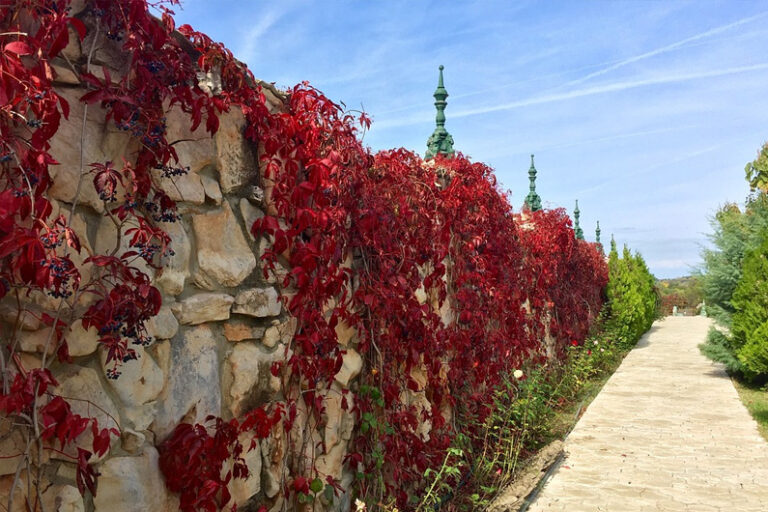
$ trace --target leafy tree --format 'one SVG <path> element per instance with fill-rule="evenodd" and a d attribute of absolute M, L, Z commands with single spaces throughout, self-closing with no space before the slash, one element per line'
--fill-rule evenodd
<path fill-rule="evenodd" d="M 694 275 L 677 278 L 660 280 L 657 284 L 661 297 L 663 313 L 668 315 L 672 313 L 674 306 L 691 310 L 701 304 L 704 299 L 703 286 L 703 280 L 701 275 Z"/>
<path fill-rule="evenodd" d="M 765 143 L 761 148 L 756 159 L 753 161 L 747 164 L 745 168 L 746 178 L 749 183 L 752 190 L 760 190 L 763 192 L 768 192 L 768 143 Z"/>

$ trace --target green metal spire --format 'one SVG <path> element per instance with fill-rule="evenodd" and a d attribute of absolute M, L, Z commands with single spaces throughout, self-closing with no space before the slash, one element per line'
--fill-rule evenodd
<path fill-rule="evenodd" d="M 603 253 L 603 248 L 600 237 L 601 231 L 600 227 L 599 220 L 597 222 L 597 226 L 595 231 L 596 237 L 596 244 L 597 244 L 599 248 L 601 253 Z"/>
<path fill-rule="evenodd" d="M 612 233 L 611 238 L 611 251 L 617 251 L 616 243 L 614 237 Z"/>
<path fill-rule="evenodd" d="M 580 211 L 578 205 L 578 200 L 576 200 L 576 204 L 574 212 L 574 216 L 575 222 L 574 224 L 575 238 L 580 240 L 584 240 L 584 235 L 582 230 L 579 224 L 580 215 Z"/>
<path fill-rule="evenodd" d="M 437 154 L 441 154 L 445 156 L 452 156 L 455 152 L 453 148 L 453 138 L 445 128 L 445 109 L 447 105 L 446 99 L 448 95 L 447 91 L 444 86 L 443 77 L 443 72 L 444 66 L 439 65 L 439 79 L 437 88 L 434 93 L 435 103 L 434 103 L 437 110 L 436 119 L 436 127 L 433 133 L 429 138 L 427 142 L 427 151 L 425 155 L 425 159 L 429 159 L 434 158 Z"/>
<path fill-rule="evenodd" d="M 530 183 L 529 188 L 530 190 L 524 201 L 524 205 L 531 211 L 538 211 L 542 209 L 541 197 L 537 193 L 535 184 L 537 171 L 534 165 L 534 155 L 531 153 L 531 165 L 528 171 Z"/>

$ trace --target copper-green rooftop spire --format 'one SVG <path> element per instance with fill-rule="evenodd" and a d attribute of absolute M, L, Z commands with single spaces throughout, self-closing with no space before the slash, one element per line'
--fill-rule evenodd
<path fill-rule="evenodd" d="M 584 235 L 582 230 L 579 224 L 580 215 L 580 211 L 578 205 L 578 199 L 576 202 L 574 213 L 574 217 L 575 221 L 574 226 L 575 238 L 580 240 L 584 240 Z"/>
<path fill-rule="evenodd" d="M 534 165 L 534 155 L 531 153 L 531 165 L 528 172 L 530 181 L 529 192 L 525 199 L 524 204 L 531 211 L 537 211 L 542 209 L 541 197 L 537 193 L 535 184 L 537 171 Z"/>
<path fill-rule="evenodd" d="M 613 234 L 611 236 L 611 251 L 617 251 L 616 244 Z"/>
<path fill-rule="evenodd" d="M 443 75 L 444 66 L 440 65 L 438 85 L 434 95 L 437 112 L 436 117 L 436 127 L 433 133 L 429 138 L 427 142 L 427 151 L 425 155 L 425 159 L 434 158 L 437 154 L 441 154 L 445 156 L 452 156 L 455 152 L 453 148 L 453 138 L 445 128 L 445 109 L 447 105 L 446 99 L 448 95 L 447 91 L 444 86 Z"/>
<path fill-rule="evenodd" d="M 595 231 L 596 237 L 596 244 L 597 244 L 599 248 L 601 253 L 603 252 L 603 248 L 600 237 L 601 231 L 600 227 L 599 220 L 597 222 L 597 226 Z"/>

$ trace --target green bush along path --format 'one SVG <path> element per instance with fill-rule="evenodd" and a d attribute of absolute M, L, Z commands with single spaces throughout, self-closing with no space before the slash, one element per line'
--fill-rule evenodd
<path fill-rule="evenodd" d="M 669 317 L 656 323 L 628 355 L 580 420 L 566 441 L 566 457 L 528 510 L 532 512 L 569 511 L 622 512 L 626 511 L 761 512 L 768 510 L 768 445 L 758 432 L 756 424 L 740 401 L 732 383 L 722 367 L 703 356 L 697 347 L 705 338 L 712 321 L 702 317 Z"/>

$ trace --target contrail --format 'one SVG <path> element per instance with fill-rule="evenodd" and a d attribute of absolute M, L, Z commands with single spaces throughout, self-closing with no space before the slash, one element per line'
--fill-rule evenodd
<path fill-rule="evenodd" d="M 581 78 L 568 82 L 563 86 L 573 85 L 581 83 L 614 70 L 636 62 L 674 50 L 692 42 L 707 38 L 727 31 L 731 29 L 751 22 L 768 15 L 767 11 L 734 22 L 726 25 L 721 26 L 656 49 L 624 60 L 589 74 Z"/>
<path fill-rule="evenodd" d="M 684 82 L 699 79 L 717 77 L 768 69 L 768 62 L 759 64 L 695 73 L 675 75 L 632 81 L 625 81 L 602 85 L 560 93 L 540 96 L 499 105 L 461 111 L 452 114 L 450 118 L 456 118 L 501 111 L 536 105 L 613 92 L 654 85 Z"/>
<path fill-rule="evenodd" d="M 286 14 L 284 10 L 280 9 L 273 9 L 263 12 L 258 22 L 252 26 L 246 35 L 244 40 L 237 53 L 238 58 L 244 61 L 252 60 L 257 52 L 257 42 Z"/>
<path fill-rule="evenodd" d="M 766 11 L 689 37 L 671 44 L 623 60 L 615 61 L 608 66 L 593 72 L 583 77 L 564 83 L 555 89 L 579 84 L 630 64 L 672 51 L 686 45 L 721 33 L 764 17 L 768 15 L 768 11 Z M 482 94 L 493 91 L 506 89 L 514 85 L 539 80 L 547 77 L 558 76 L 577 71 L 597 67 L 594 65 L 588 65 L 579 68 L 552 74 L 510 83 L 480 90 L 452 95 L 453 100 Z M 413 104 L 384 111 L 377 113 L 381 115 L 410 110 L 422 106 L 422 104 Z"/>
<path fill-rule="evenodd" d="M 595 138 L 579 140 L 572 142 L 541 146 L 539 150 L 557 149 L 584 145 L 636 137 L 641 136 L 673 132 L 677 132 L 686 129 L 698 126 L 699 125 L 681 125 L 673 126 L 657 129 L 646 130 L 623 133 Z"/>
<path fill-rule="evenodd" d="M 646 174 L 654 170 L 689 160 L 716 150 L 722 146 L 722 143 L 718 143 L 699 150 L 694 151 L 667 161 L 656 164 L 639 170 L 624 172 L 621 175 L 620 179 Z M 614 177 L 590 187 L 579 190 L 578 194 L 583 196 L 603 188 L 609 184 L 618 181 L 619 177 Z"/>

